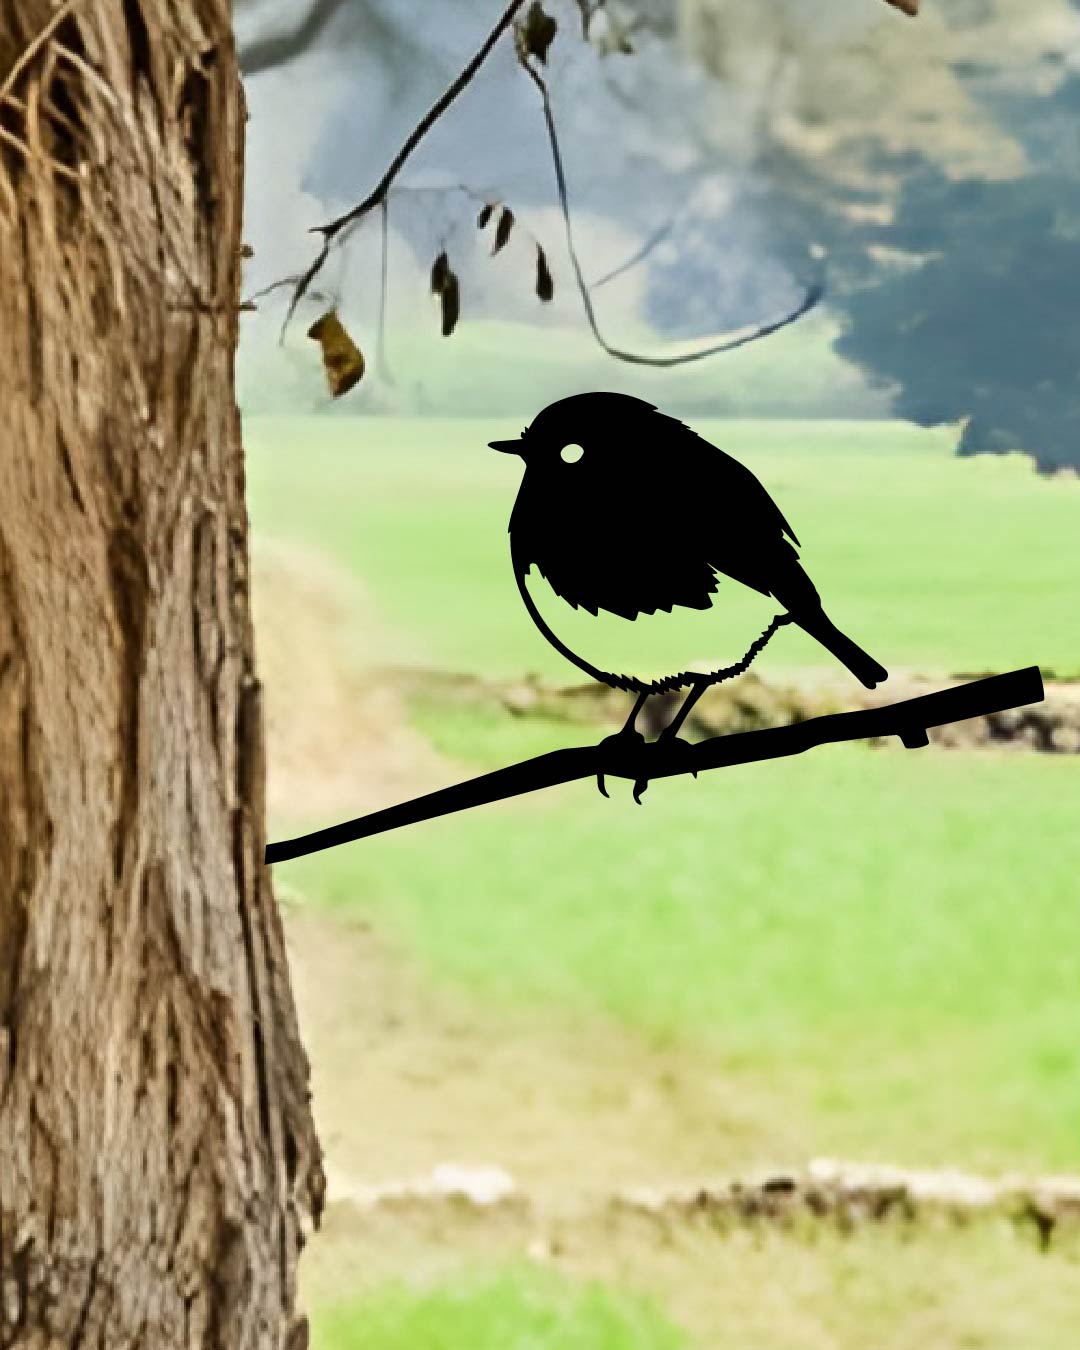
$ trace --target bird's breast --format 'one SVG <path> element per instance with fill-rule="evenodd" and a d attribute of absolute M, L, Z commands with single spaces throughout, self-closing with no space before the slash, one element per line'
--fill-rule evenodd
<path fill-rule="evenodd" d="M 676 605 L 629 619 L 600 608 L 594 616 L 580 605 L 576 607 L 555 591 L 535 565 L 520 580 L 545 626 L 575 657 L 583 670 L 617 687 L 637 689 L 678 687 L 709 676 L 740 661 L 779 610 L 775 601 L 721 577 L 703 609 Z"/>

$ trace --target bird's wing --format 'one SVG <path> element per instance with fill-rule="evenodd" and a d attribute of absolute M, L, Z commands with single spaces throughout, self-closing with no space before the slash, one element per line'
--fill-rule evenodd
<path fill-rule="evenodd" d="M 796 546 L 800 543 L 792 527 L 762 483 L 745 464 L 691 432 L 696 443 L 697 479 L 707 499 L 724 514 L 742 517 L 765 537 L 777 534 L 788 537 Z"/>
<path fill-rule="evenodd" d="M 792 527 L 758 477 L 739 460 L 691 433 L 694 444 L 688 455 L 694 467 L 689 480 L 688 508 L 693 516 L 687 527 L 695 530 L 702 541 L 708 562 L 718 571 L 764 594 L 774 595 L 786 605 L 817 602 L 817 594 L 799 562 L 795 546 L 800 543 Z"/>

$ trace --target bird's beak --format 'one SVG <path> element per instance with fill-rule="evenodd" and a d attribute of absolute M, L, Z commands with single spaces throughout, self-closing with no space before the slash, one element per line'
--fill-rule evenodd
<path fill-rule="evenodd" d="M 489 447 L 504 453 L 523 454 L 524 446 L 521 437 L 510 440 L 505 440 L 490 442 Z"/>

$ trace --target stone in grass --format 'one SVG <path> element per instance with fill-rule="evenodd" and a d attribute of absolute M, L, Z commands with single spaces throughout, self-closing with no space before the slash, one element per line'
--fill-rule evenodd
<path fill-rule="evenodd" d="M 1008 740 L 1013 740 L 1019 737 L 1025 718 L 1024 709 L 1013 708 L 1004 710 L 991 714 L 988 719 L 993 739 Z"/>
<path fill-rule="evenodd" d="M 414 1178 L 373 1183 L 356 1182 L 328 1170 L 328 1194 L 331 1200 L 367 1209 L 447 1202 L 483 1209 L 522 1204 L 524 1197 L 513 1177 L 501 1167 L 444 1162 L 434 1167 L 430 1173 Z"/>
<path fill-rule="evenodd" d="M 1053 727 L 1050 733 L 1050 751 L 1057 753 L 1076 754 L 1080 753 L 1080 725 L 1062 720 Z"/>
<path fill-rule="evenodd" d="M 434 1193 L 445 1197 L 463 1200 L 479 1207 L 488 1207 L 502 1203 L 515 1197 L 519 1191 L 514 1179 L 500 1167 L 489 1165 L 464 1165 L 452 1163 L 443 1163 L 436 1166 L 431 1173 L 431 1187 Z"/>
<path fill-rule="evenodd" d="M 928 732 L 933 743 L 950 748 L 965 748 L 986 745 L 992 737 L 988 720 L 982 716 L 933 728 Z"/>

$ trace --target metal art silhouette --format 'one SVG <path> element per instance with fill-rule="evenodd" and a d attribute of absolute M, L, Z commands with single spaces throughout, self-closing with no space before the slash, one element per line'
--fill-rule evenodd
<path fill-rule="evenodd" d="M 556 750 L 335 826 L 267 846 L 266 863 L 283 861 L 429 819 L 595 775 L 605 796 L 605 774 L 630 779 L 637 802 L 650 780 L 802 753 L 812 746 L 895 735 L 910 750 L 928 745 L 928 729 L 1042 701 L 1041 671 L 1033 666 L 888 705 L 811 718 L 791 725 L 717 736 L 690 745 L 677 734 L 706 687 L 743 672 L 782 625 L 793 623 L 809 633 L 869 689 L 888 678 L 886 669 L 831 621 L 795 550 L 799 541 L 779 508 L 750 470 L 650 404 L 618 393 L 593 393 L 565 398 L 543 410 L 518 439 L 489 444 L 520 455 L 526 468 L 510 522 L 512 564 L 522 598 L 535 626 L 564 657 L 599 681 L 638 695 L 623 730 L 597 744 Z M 727 589 L 739 586 L 782 609 L 736 661 L 726 666 L 677 659 L 660 675 L 606 668 L 568 645 L 543 614 L 534 591 L 544 585 L 565 617 L 575 609 L 637 625 L 650 616 L 679 609 L 696 612 L 720 634 Z M 688 689 L 674 717 L 652 743 L 636 733 L 635 722 L 650 694 L 667 696 Z"/>
<path fill-rule="evenodd" d="M 586 393 L 563 399 L 543 409 L 518 439 L 490 442 L 491 448 L 520 455 L 526 467 L 509 525 L 514 573 L 522 599 L 535 625 L 553 647 L 592 678 L 638 695 L 620 737 L 636 739 L 635 722 L 648 696 L 688 687 L 689 693 L 658 740 L 673 743 L 693 706 L 709 686 L 743 672 L 781 626 L 793 622 L 813 637 L 869 689 L 888 678 L 886 669 L 833 624 L 799 559 L 796 534 L 763 485 L 748 468 L 648 402 L 620 393 Z M 784 609 L 734 664 L 687 668 L 673 652 L 669 669 L 659 676 L 601 669 L 560 637 L 541 613 L 529 582 L 537 573 L 564 604 L 596 616 L 601 610 L 631 622 L 679 607 L 716 614 L 716 637 L 722 635 L 722 577 L 776 600 Z M 677 498 L 659 498 L 650 488 L 657 464 L 672 468 Z M 637 801 L 647 781 L 641 777 L 634 787 Z"/>

